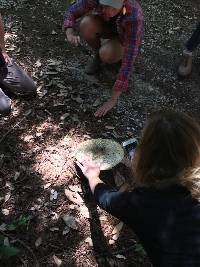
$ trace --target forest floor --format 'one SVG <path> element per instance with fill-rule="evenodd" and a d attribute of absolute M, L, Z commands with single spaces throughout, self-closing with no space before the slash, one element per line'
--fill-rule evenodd
<path fill-rule="evenodd" d="M 109 96 L 116 73 L 110 68 L 103 69 L 98 75 L 88 76 L 84 74 L 84 67 L 90 56 L 90 51 L 87 46 L 73 47 L 66 42 L 62 30 L 63 14 L 67 6 L 67 1 L 0 0 L 1 13 L 5 21 L 8 53 L 27 71 L 31 74 L 37 85 L 38 96 L 32 99 L 12 99 L 12 114 L 8 117 L 0 119 L 0 236 L 7 237 L 6 242 L 20 250 L 18 255 L 5 260 L 0 259 L 0 267 L 18 267 L 89 266 L 120 266 L 143 267 L 151 266 L 144 252 L 133 232 L 126 226 L 121 227 L 118 220 L 97 207 L 88 192 L 88 188 L 81 184 L 74 171 L 73 152 L 80 142 L 87 139 L 101 137 L 112 138 L 120 142 L 134 136 L 138 136 L 148 115 L 153 111 L 167 107 L 183 111 L 199 119 L 200 109 L 199 101 L 200 93 L 200 54 L 197 50 L 192 73 L 188 79 L 179 80 L 176 74 L 176 69 L 181 56 L 184 43 L 189 37 L 197 22 L 200 8 L 200 1 L 172 0 L 168 1 L 158 0 L 141 0 L 145 18 L 145 36 L 140 59 L 130 80 L 129 92 L 122 96 L 116 108 L 102 119 L 95 118 L 94 113 L 98 105 Z M 113 179 L 108 178 L 108 182 L 113 185 Z M 68 220 L 68 228 L 63 216 Z"/>

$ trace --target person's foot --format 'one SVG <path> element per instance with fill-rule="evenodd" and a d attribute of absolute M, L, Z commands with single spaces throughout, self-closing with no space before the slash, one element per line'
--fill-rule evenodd
<path fill-rule="evenodd" d="M 184 51 L 183 53 L 183 57 L 181 63 L 178 68 L 178 75 L 182 76 L 180 77 L 185 77 L 189 75 L 191 73 L 192 69 L 192 52 L 190 52 Z"/>
<path fill-rule="evenodd" d="M 90 61 L 88 63 L 85 68 L 85 73 L 89 75 L 95 74 L 95 73 L 99 71 L 101 63 L 101 61 L 99 55 L 95 55 L 93 59 Z"/>
<path fill-rule="evenodd" d="M 0 89 L 0 115 L 3 116 L 8 116 L 10 114 L 11 110 L 11 99 L 3 92 L 1 88 Z"/>

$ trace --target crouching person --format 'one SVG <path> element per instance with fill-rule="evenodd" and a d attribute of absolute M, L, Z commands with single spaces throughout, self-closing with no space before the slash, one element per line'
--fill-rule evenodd
<path fill-rule="evenodd" d="M 23 96 L 31 96 L 36 95 L 36 86 L 34 82 L 23 69 L 20 68 L 8 55 L 5 48 L 4 34 L 5 36 L 3 20 L 0 14 L 0 115 L 3 116 L 9 115 L 11 111 L 11 99 L 6 95 Z"/>
<path fill-rule="evenodd" d="M 159 112 L 153 115 L 148 121 L 144 129 L 140 140 L 135 152 L 132 164 L 134 173 L 135 188 L 130 192 L 119 192 L 104 183 L 100 178 L 100 168 L 88 158 L 83 159 L 81 163 L 77 163 L 88 180 L 91 189 L 98 204 L 104 209 L 127 224 L 137 235 L 144 247 L 154 267 L 195 267 L 199 266 L 200 260 L 200 154 L 200 126 L 190 117 L 180 113 L 168 111 L 170 112 Z"/>
<path fill-rule="evenodd" d="M 85 69 L 86 74 L 93 74 L 98 71 L 101 63 L 113 64 L 121 61 L 121 66 L 112 90 L 112 95 L 108 101 L 107 101 L 96 111 L 95 116 L 99 117 L 103 116 L 116 105 L 118 99 L 122 92 L 127 91 L 128 87 L 128 79 L 133 70 L 133 66 L 138 55 L 142 41 L 143 35 L 143 27 L 144 23 L 142 10 L 139 4 L 136 0 L 87 0 L 79 0 L 69 7 L 65 13 L 64 28 L 67 39 L 71 44 L 78 45 L 80 42 L 80 37 L 75 34 L 73 28 L 77 18 L 84 16 L 80 23 L 80 35 L 94 51 L 94 57 L 88 64 Z M 106 39 L 106 41 L 102 43 L 100 39 Z"/>

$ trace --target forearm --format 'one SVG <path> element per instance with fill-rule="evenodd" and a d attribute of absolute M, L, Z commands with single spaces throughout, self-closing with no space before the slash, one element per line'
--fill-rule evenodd
<path fill-rule="evenodd" d="M 120 96 L 122 93 L 122 91 L 117 91 L 113 89 L 112 92 L 112 96 L 110 97 L 114 100 L 117 100 Z"/>
<path fill-rule="evenodd" d="M 3 20 L 1 14 L 0 17 L 0 47 L 4 52 L 5 50 L 5 45 L 4 36 L 5 34 Z"/>

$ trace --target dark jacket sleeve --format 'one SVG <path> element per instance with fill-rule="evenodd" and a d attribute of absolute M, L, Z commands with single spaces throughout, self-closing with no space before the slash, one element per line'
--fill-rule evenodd
<path fill-rule="evenodd" d="M 96 201 L 100 207 L 108 212 L 112 215 L 121 220 L 127 223 L 128 219 L 128 211 L 130 208 L 130 200 L 129 202 L 131 192 L 121 192 L 114 190 L 105 184 L 101 183 L 95 187 L 94 193 L 94 197 Z"/>

